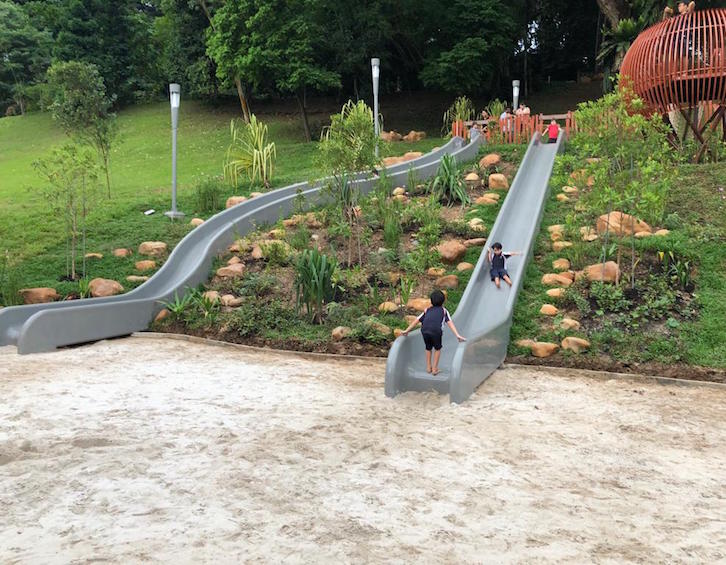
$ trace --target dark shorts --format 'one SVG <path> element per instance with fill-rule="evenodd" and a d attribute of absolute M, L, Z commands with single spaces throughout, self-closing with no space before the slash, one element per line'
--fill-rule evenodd
<path fill-rule="evenodd" d="M 555 136 L 554 138 L 550 138 L 548 139 L 548 143 L 556 143 L 557 139 Z"/>
<path fill-rule="evenodd" d="M 422 333 L 425 345 L 426 350 L 430 351 L 433 349 L 438 350 L 442 350 L 442 332 L 434 334 L 428 333 Z"/>
<path fill-rule="evenodd" d="M 506 269 L 491 269 L 490 272 L 491 280 L 494 281 L 496 277 L 501 279 L 505 276 L 508 276 L 508 273 Z"/>

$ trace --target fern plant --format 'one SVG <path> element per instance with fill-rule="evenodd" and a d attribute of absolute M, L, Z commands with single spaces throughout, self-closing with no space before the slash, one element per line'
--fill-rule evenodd
<path fill-rule="evenodd" d="M 316 248 L 304 251 L 299 258 L 296 267 L 296 279 L 295 283 L 297 308 L 298 312 L 304 306 L 313 323 L 321 323 L 325 305 L 333 299 L 336 290 L 335 277 L 338 266 L 335 259 L 319 252 Z"/>
<path fill-rule="evenodd" d="M 232 141 L 227 151 L 224 167 L 224 176 L 237 188 L 241 176 L 245 176 L 251 185 L 258 182 L 268 189 L 274 172 L 274 163 L 276 156 L 276 143 L 267 141 L 268 130 L 267 125 L 257 119 L 255 115 L 251 115 L 249 124 L 241 123 L 232 120 L 230 124 L 230 132 Z"/>
<path fill-rule="evenodd" d="M 470 198 L 466 190 L 465 184 L 460 177 L 456 158 L 450 155 L 444 155 L 441 160 L 439 168 L 436 175 L 432 181 L 430 187 L 430 192 L 436 196 L 439 200 L 447 202 L 450 205 L 457 201 L 463 206 L 470 203 Z"/>

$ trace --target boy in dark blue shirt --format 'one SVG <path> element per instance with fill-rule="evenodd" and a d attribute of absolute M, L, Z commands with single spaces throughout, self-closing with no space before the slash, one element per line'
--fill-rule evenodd
<path fill-rule="evenodd" d="M 514 255 L 521 255 L 521 252 L 517 251 L 502 252 L 502 243 L 496 242 L 489 248 L 490 272 L 491 279 L 499 289 L 500 287 L 500 280 L 503 279 L 511 288 L 512 282 L 505 267 L 505 260 Z"/>
<path fill-rule="evenodd" d="M 443 330 L 444 324 L 448 325 L 459 341 L 466 341 L 466 339 L 459 334 L 448 312 L 443 306 L 445 299 L 443 292 L 436 290 L 431 294 L 430 298 L 432 306 L 426 309 L 401 335 L 407 336 L 412 329 L 420 322 L 422 326 L 421 331 L 424 341 L 426 349 L 426 358 L 427 372 L 431 373 L 435 375 L 439 373 L 438 365 L 441 353 Z M 432 363 L 432 349 L 434 350 Z"/>

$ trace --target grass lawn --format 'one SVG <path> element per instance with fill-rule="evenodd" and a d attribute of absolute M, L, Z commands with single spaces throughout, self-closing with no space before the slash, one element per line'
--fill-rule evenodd
<path fill-rule="evenodd" d="M 600 241 L 586 243 L 578 240 L 579 226 L 590 224 L 576 210 L 574 202 L 559 202 L 556 198 L 567 176 L 553 176 L 552 188 L 535 249 L 534 259 L 528 268 L 515 313 L 510 354 L 523 361 L 528 350 L 515 344 L 518 339 L 533 339 L 558 343 L 566 336 L 584 337 L 593 345 L 587 353 L 576 355 L 564 350 L 545 362 L 549 363 L 604 369 L 626 369 L 649 363 L 662 374 L 669 366 L 683 376 L 682 363 L 726 369 L 726 343 L 724 329 L 726 318 L 726 191 L 726 163 L 697 165 L 681 165 L 678 177 L 669 194 L 663 225 L 671 231 L 667 236 L 636 239 L 634 243 L 638 259 L 635 288 L 631 288 L 629 277 L 631 263 L 626 244 L 621 266 L 622 278 L 619 286 L 605 285 L 599 287 L 574 284 L 559 301 L 545 295 L 547 288 L 541 281 L 543 274 L 556 272 L 551 262 L 558 258 L 568 258 L 575 270 L 598 262 L 603 249 Z M 658 251 L 672 251 L 677 258 L 688 262 L 695 288 L 684 289 L 664 271 L 658 257 Z M 553 251 L 547 226 L 563 223 L 571 232 L 565 237 L 575 245 L 560 252 Z M 575 330 L 560 329 L 559 324 L 565 314 L 580 321 L 582 326 Z M 554 319 L 540 314 L 539 310 L 543 303 L 554 303 L 561 311 Z"/>
<path fill-rule="evenodd" d="M 135 248 L 144 240 L 163 240 L 173 247 L 191 228 L 185 223 L 172 223 L 161 214 L 170 207 L 170 120 L 168 103 L 158 103 L 125 110 L 119 114 L 120 137 L 113 150 L 111 163 L 112 199 L 100 198 L 89 219 L 87 252 L 101 252 L 105 257 L 88 264 L 88 276 L 115 278 L 129 288 L 123 277 L 133 273 L 133 260 L 119 260 L 109 255 L 115 247 Z M 0 206 L 3 210 L 3 220 L 0 224 L 0 252 L 7 252 L 18 276 L 13 284 L 19 287 L 44 286 L 55 287 L 63 295 L 76 287 L 71 283 L 59 283 L 58 278 L 65 274 L 65 240 L 62 223 L 50 210 L 42 194 L 43 185 L 32 167 L 32 162 L 47 155 L 51 149 L 66 142 L 68 138 L 55 126 L 49 114 L 36 113 L 0 119 Z M 194 185 L 200 178 L 221 175 L 224 155 L 228 143 L 230 118 L 237 117 L 237 107 L 214 108 L 188 100 L 181 106 L 178 139 L 179 208 L 190 217 L 195 216 Z M 317 176 L 313 161 L 317 143 L 304 143 L 301 138 L 299 118 L 293 114 L 259 115 L 268 124 L 270 137 L 277 145 L 275 188 Z M 443 142 L 440 138 L 431 138 L 414 144 L 402 143 L 392 145 L 393 155 L 413 150 L 427 151 Z M 230 186 L 229 195 L 249 192 L 247 188 L 234 191 Z M 154 208 L 158 213 L 144 217 L 143 211 Z"/>

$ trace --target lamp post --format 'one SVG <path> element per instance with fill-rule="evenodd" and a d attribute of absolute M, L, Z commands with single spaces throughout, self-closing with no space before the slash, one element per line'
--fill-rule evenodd
<path fill-rule="evenodd" d="M 380 58 L 372 58 L 371 61 L 373 86 L 374 106 L 374 130 L 376 138 L 375 155 L 379 156 L 379 138 L 380 136 L 378 115 L 379 117 L 378 98 L 378 94 L 380 70 Z"/>
<path fill-rule="evenodd" d="M 185 217 L 183 213 L 177 210 L 177 139 L 178 117 L 180 102 L 180 85 L 172 82 L 169 86 L 171 112 L 172 134 L 172 209 L 164 214 L 172 219 Z"/>
<path fill-rule="evenodd" d="M 520 84 L 520 80 L 512 80 L 513 96 L 513 111 L 517 110 L 519 102 Z"/>

